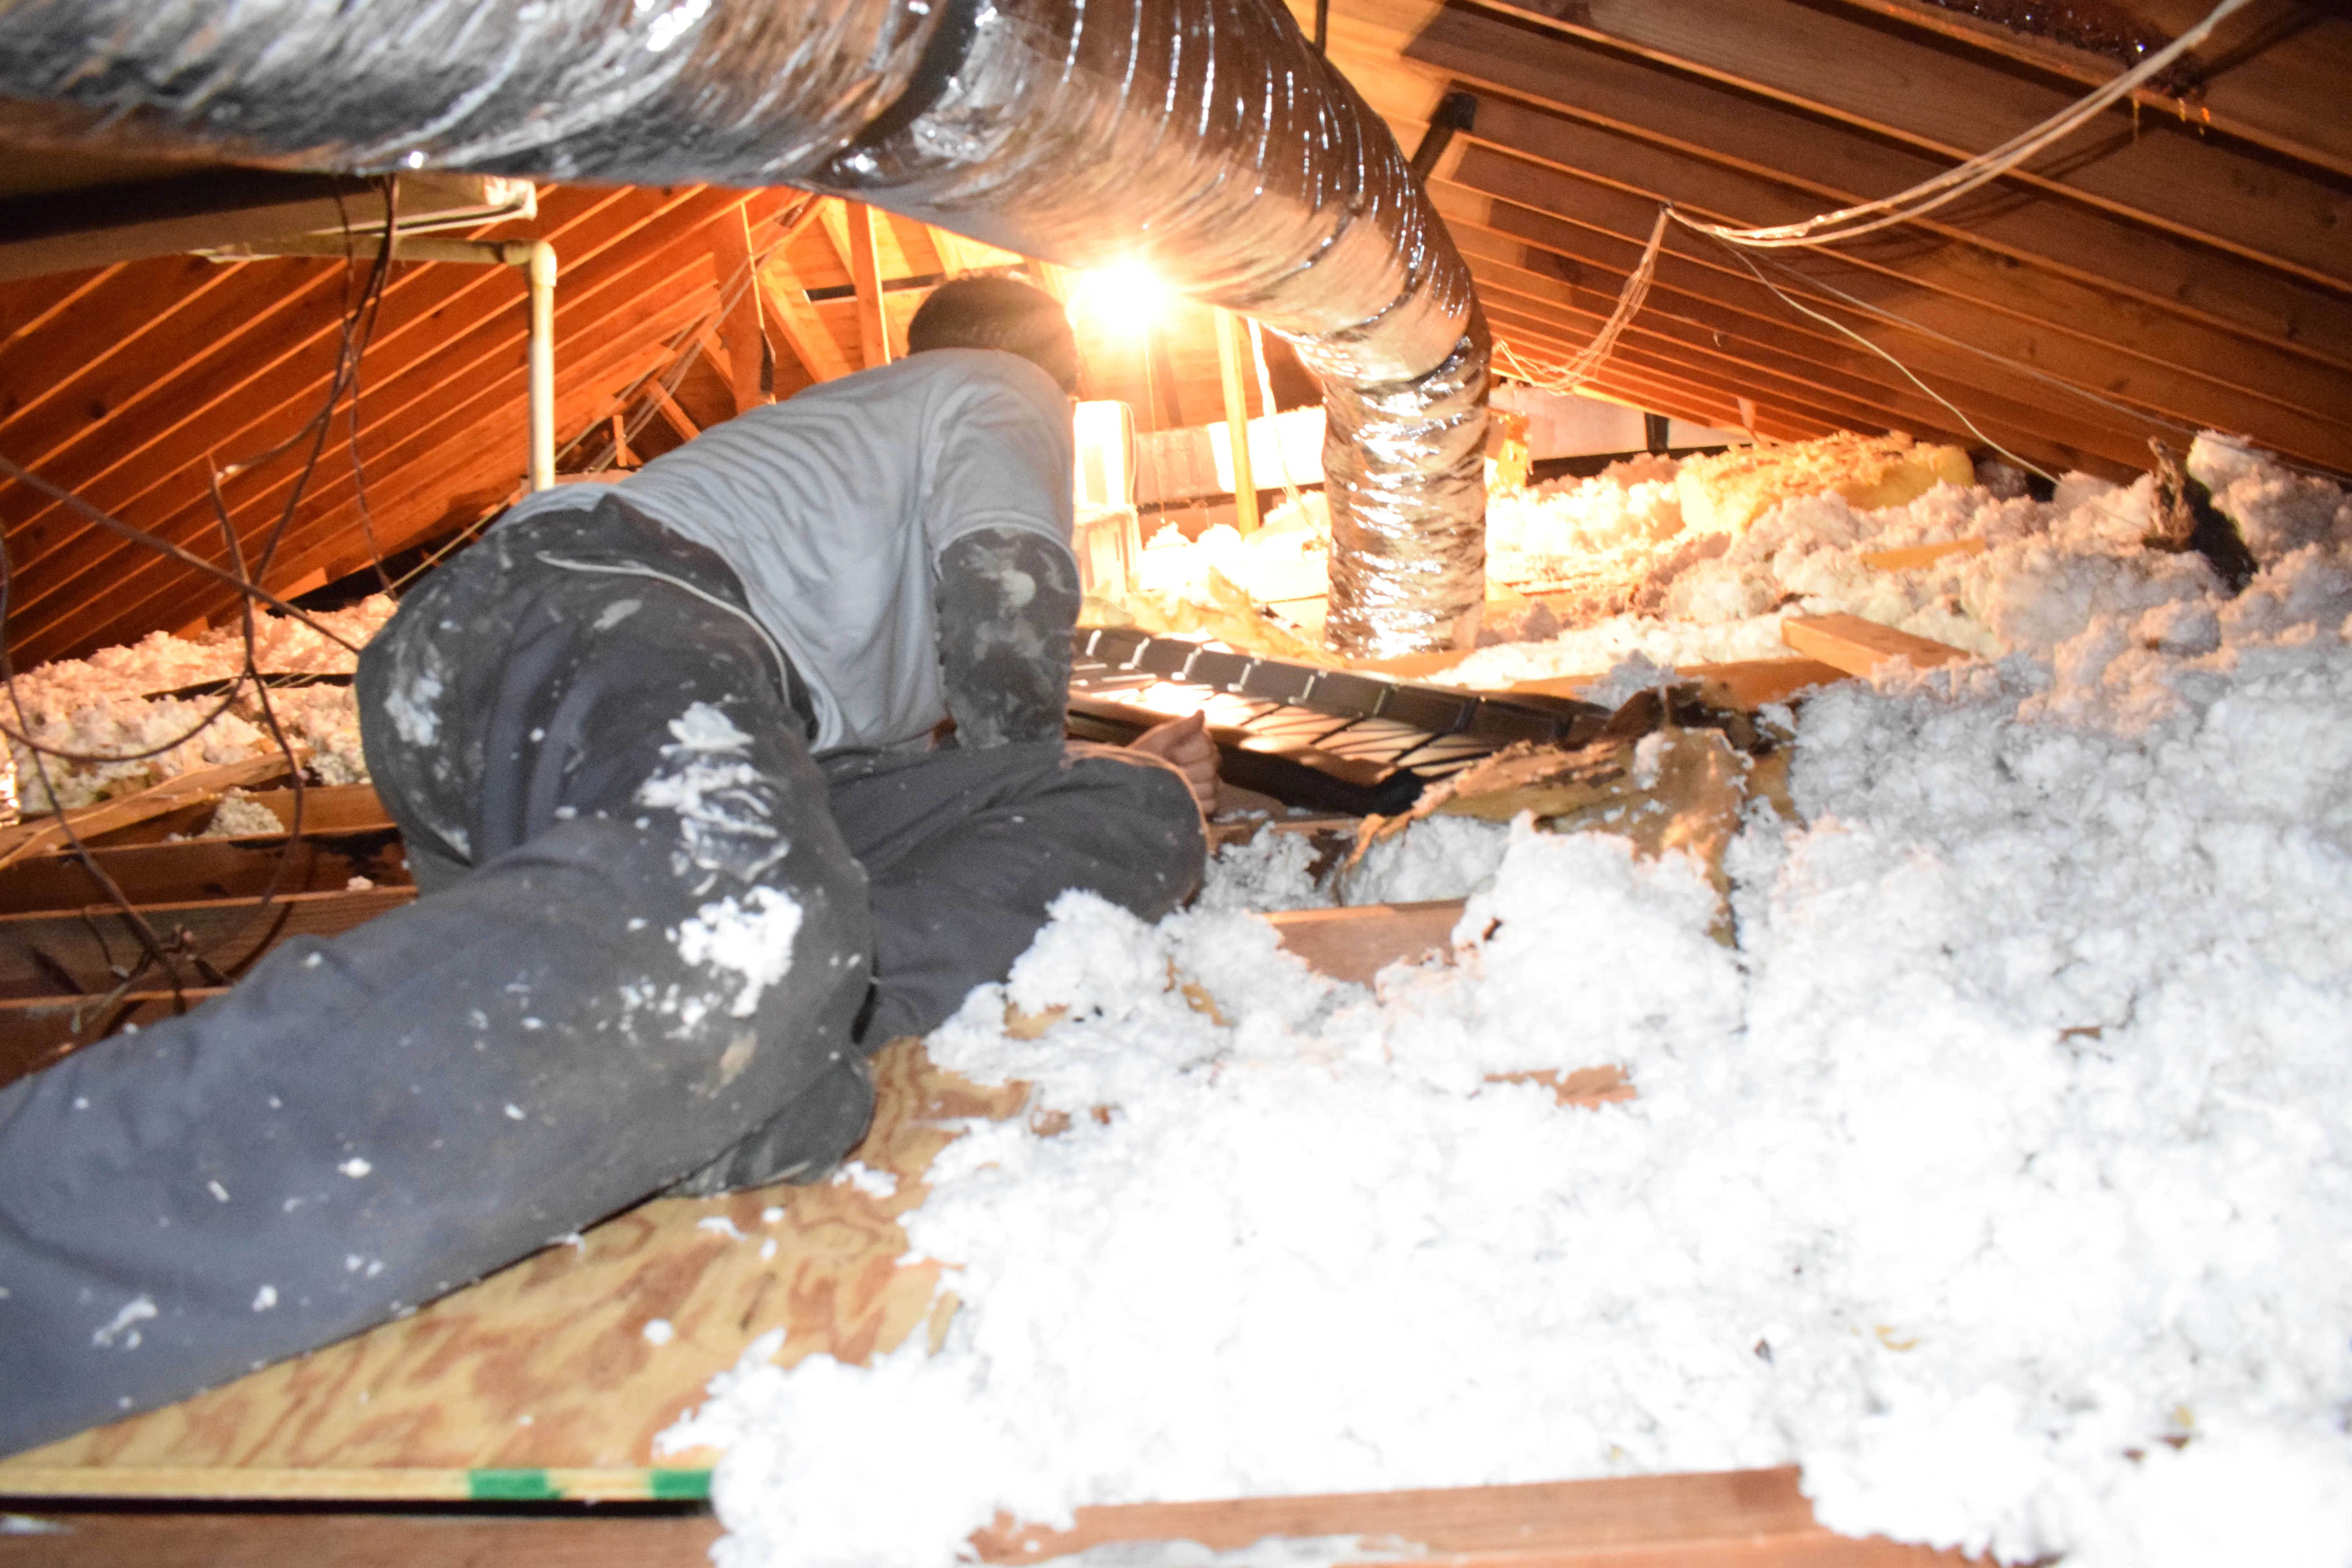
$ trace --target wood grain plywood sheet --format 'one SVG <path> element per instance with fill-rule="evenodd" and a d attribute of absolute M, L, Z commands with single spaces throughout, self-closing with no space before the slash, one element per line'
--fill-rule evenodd
<path fill-rule="evenodd" d="M 699 1496 L 712 1454 L 652 1458 L 652 1438 L 703 1397 L 704 1386 L 761 1331 L 786 1328 L 785 1363 L 819 1351 L 860 1363 L 928 1324 L 942 1331 L 953 1301 L 936 1298 L 937 1264 L 900 1265 L 908 1245 L 897 1218 L 923 1200 L 921 1174 L 963 1118 L 1010 1115 L 1026 1097 L 1025 1085 L 985 1091 L 933 1068 L 917 1046 L 900 1043 L 876 1058 L 881 1091 L 876 1126 L 858 1158 L 897 1177 L 897 1194 L 882 1200 L 849 1185 L 763 1189 L 717 1199 L 650 1202 L 393 1323 L 171 1406 L 0 1461 L 0 1496 L 528 1500 Z M 657 1345 L 644 1331 L 654 1319 L 670 1323 L 673 1336 Z"/>

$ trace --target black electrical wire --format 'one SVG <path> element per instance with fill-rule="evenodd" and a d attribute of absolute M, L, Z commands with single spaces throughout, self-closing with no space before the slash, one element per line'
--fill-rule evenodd
<path fill-rule="evenodd" d="M 383 567 L 383 552 L 376 539 L 367 497 L 365 468 L 360 447 L 361 357 L 354 355 L 347 419 L 347 439 L 358 520 L 381 590 L 388 595 L 394 587 Z M 388 254 L 396 240 L 397 185 L 394 177 L 384 176 L 381 182 L 386 210 L 383 250 Z M 347 285 L 356 257 L 352 228 L 345 215 L 343 224 Z M 362 345 L 372 339 L 382 301 L 382 289 L 376 289 L 361 341 Z M 339 216 L 344 215 L 341 193 L 336 195 Z"/>
<path fill-rule="evenodd" d="M 87 847 L 58 792 L 48 762 L 130 762 L 166 753 L 202 733 L 235 704 L 247 681 L 253 686 L 264 726 L 288 764 L 294 797 L 287 855 L 281 856 L 252 915 L 227 940 L 234 945 L 271 911 L 304 826 L 306 784 L 295 747 L 275 711 L 258 661 L 254 608 L 257 600 L 275 608 L 356 655 L 356 646 L 300 609 L 259 586 L 289 530 L 323 454 L 340 405 L 350 396 L 350 448 L 365 532 L 381 579 L 383 574 L 364 503 L 364 468 L 358 444 L 360 366 L 381 310 L 397 232 L 396 184 L 389 176 L 380 183 L 385 206 L 381 243 L 355 303 L 348 281 L 356 261 L 347 222 L 345 303 L 335 363 L 320 409 L 293 435 L 254 457 L 225 466 L 207 463 L 207 492 L 224 532 L 231 565 L 226 570 L 157 535 L 125 522 L 2 457 L 0 470 L 118 534 L 237 589 L 241 614 L 242 668 L 224 696 L 196 724 L 167 743 L 131 752 L 80 753 L 34 740 L 5 635 L 15 574 L 4 541 L 0 541 L 0 679 L 5 685 L 17 727 L 0 726 L 0 735 L 25 748 L 68 847 L 127 922 L 143 952 L 137 965 L 109 965 L 121 979 L 98 1004 L 98 1017 L 110 1014 L 151 964 L 161 970 L 172 988 L 175 1011 L 186 1010 L 185 985 L 173 955 L 185 956 L 200 980 L 225 985 L 229 978 L 190 942 L 184 931 L 167 942 Z M 294 449 L 307 438 L 310 446 L 258 562 L 249 573 L 242 541 L 220 489 L 220 480 Z M 266 943 L 255 943 L 247 963 L 258 957 Z M 281 904 L 275 912 L 280 923 L 291 910 Z"/>

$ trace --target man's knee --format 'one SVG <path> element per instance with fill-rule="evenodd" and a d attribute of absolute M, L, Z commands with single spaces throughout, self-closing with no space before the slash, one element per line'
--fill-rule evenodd
<path fill-rule="evenodd" d="M 1155 894 L 1148 912 L 1155 915 L 1173 907 L 1200 884 L 1207 852 L 1205 824 L 1183 774 L 1163 759 L 1129 749 L 1072 742 L 1067 746 L 1066 765 L 1083 791 L 1090 811 L 1102 813 L 1130 832 L 1138 869 L 1147 874 Z"/>

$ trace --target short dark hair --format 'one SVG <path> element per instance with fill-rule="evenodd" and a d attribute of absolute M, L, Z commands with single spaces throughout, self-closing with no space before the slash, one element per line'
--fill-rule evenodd
<path fill-rule="evenodd" d="M 952 348 L 981 348 L 1012 353 L 1035 363 L 1068 392 L 1075 393 L 1078 361 L 1075 336 L 1063 306 L 1050 293 L 1016 279 L 999 276 L 953 279 L 934 289 L 908 323 L 908 341 L 909 353 Z"/>

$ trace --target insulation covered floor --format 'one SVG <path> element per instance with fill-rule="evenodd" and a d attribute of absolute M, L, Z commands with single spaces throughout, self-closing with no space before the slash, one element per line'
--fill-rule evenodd
<path fill-rule="evenodd" d="M 1621 839 L 1508 829 L 1499 870 L 1455 930 L 1452 961 L 1389 970 L 1371 991 L 1312 976 L 1247 914 L 1206 908 L 1150 928 L 1076 894 L 1003 988 L 982 988 L 930 1049 L 975 1079 L 1035 1084 L 1029 1118 L 978 1127 L 942 1153 L 907 1232 L 961 1299 L 939 1354 L 916 1342 L 857 1368 L 758 1338 L 673 1442 L 720 1444 L 721 1563 L 940 1563 L 999 1510 L 1045 1521 L 1087 1502 L 1494 1482 L 1799 1463 L 1822 1521 L 1837 1530 L 2085 1564 L 2351 1561 L 2352 1117 L 2352 521 L 2338 493 L 2250 459 L 2215 489 L 2269 565 L 2235 600 L 2190 556 L 2128 563 L 2158 594 L 2071 592 L 2073 630 L 1999 659 L 1816 694 L 1797 717 L 1793 824 L 1756 807 L 1730 853 L 1736 945 L 1713 941 L 1715 892 L 1686 859 L 1639 860 Z M 1579 1110 L 1524 1074 L 1626 1066 L 1639 1098 Z M 1261 852 L 1238 902 L 1281 900 L 1285 868 Z"/>

